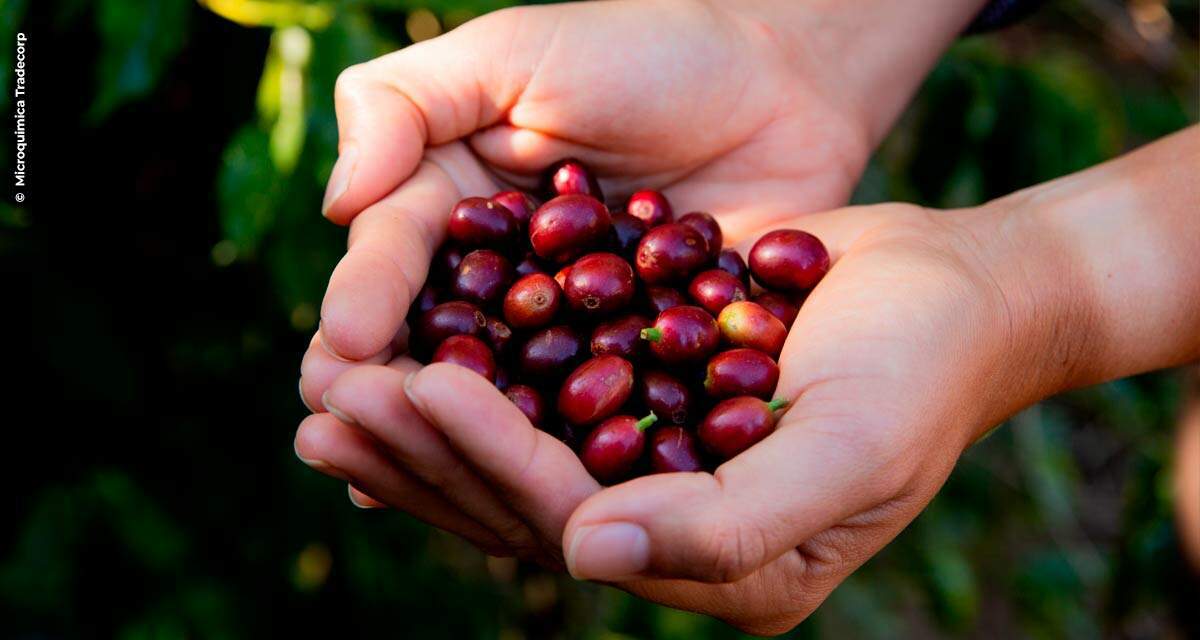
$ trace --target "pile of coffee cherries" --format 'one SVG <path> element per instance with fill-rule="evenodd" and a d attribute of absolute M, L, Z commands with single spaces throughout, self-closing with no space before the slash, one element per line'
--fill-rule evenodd
<path fill-rule="evenodd" d="M 697 211 L 676 218 L 666 197 L 653 190 L 635 192 L 621 211 L 607 209 L 595 176 L 577 160 L 563 160 L 548 170 L 543 186 L 544 205 L 520 190 L 464 199 L 451 210 L 446 243 L 436 254 L 427 283 L 410 311 L 411 352 L 424 362 L 454 362 L 494 382 L 534 426 L 556 435 L 575 450 L 592 476 L 606 484 L 646 473 L 709 470 L 771 434 L 786 400 L 772 398 L 780 374 L 776 360 L 805 295 L 829 270 L 829 254 L 819 239 L 800 230 L 776 230 L 763 235 L 749 252 L 749 266 L 735 250 L 722 248 L 722 229 L 711 215 Z M 761 288 L 752 289 L 751 274 Z"/>

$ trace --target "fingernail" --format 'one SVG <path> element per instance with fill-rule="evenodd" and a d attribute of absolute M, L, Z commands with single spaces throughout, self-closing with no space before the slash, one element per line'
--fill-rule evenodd
<path fill-rule="evenodd" d="M 299 449 L 294 447 L 294 451 L 297 458 L 306 465 L 315 470 L 347 482 L 351 481 L 350 477 L 340 470 L 327 462 L 323 460 L 306 458 L 300 454 Z"/>
<path fill-rule="evenodd" d="M 412 385 L 417 372 L 413 371 L 407 375 L 403 383 L 403 389 L 405 394 L 409 401 L 419 412 L 424 413 L 424 409 L 423 405 L 414 392 L 412 388 Z"/>
<path fill-rule="evenodd" d="M 303 388 L 303 382 L 302 377 L 298 380 L 298 390 L 300 398 L 304 407 L 311 413 L 317 413 L 313 408 L 308 402 L 305 396 Z"/>
<path fill-rule="evenodd" d="M 608 581 L 635 576 L 647 568 L 649 560 L 649 540 L 646 531 L 640 526 L 629 523 L 609 523 L 579 529 L 570 543 L 566 556 L 568 571 L 578 580 L 604 580 Z"/>
<path fill-rule="evenodd" d="M 347 414 L 330 403 L 328 397 L 329 391 L 326 391 L 322 396 L 321 400 L 322 404 L 328 412 L 340 421 L 347 424 L 356 424 L 355 420 Z"/>
<path fill-rule="evenodd" d="M 356 146 L 352 145 L 343 146 L 332 170 L 322 204 L 322 215 L 327 217 L 329 209 L 347 190 L 354 172 L 358 158 L 358 152 Z"/>
<path fill-rule="evenodd" d="M 365 504 L 356 500 L 355 493 L 353 486 L 348 486 L 347 490 L 350 502 L 357 508 L 366 510 L 377 509 L 378 507 L 373 504 Z"/>

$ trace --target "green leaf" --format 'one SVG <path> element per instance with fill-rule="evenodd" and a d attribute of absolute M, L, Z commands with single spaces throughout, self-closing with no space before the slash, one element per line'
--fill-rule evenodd
<path fill-rule="evenodd" d="M 218 180 L 218 198 L 220 203 L 222 228 L 226 239 L 234 243 L 240 255 L 252 254 L 271 227 L 284 192 L 282 179 L 275 169 L 271 157 L 268 134 L 255 126 L 246 126 L 235 135 L 223 154 Z"/>
<path fill-rule="evenodd" d="M 97 71 L 98 91 L 87 118 L 91 123 L 98 123 L 122 104 L 145 96 L 151 92 L 169 63 L 187 39 L 190 4 L 187 0 L 100 0 L 96 10 L 97 31 L 103 44 Z"/>
<path fill-rule="evenodd" d="M 14 58 L 16 47 L 15 40 L 19 25 L 24 15 L 27 5 L 27 0 L 9 0 L 0 3 L 0 42 L 4 43 L 0 48 L 0 67 L 3 71 L 0 75 L 0 108 L 7 110 L 7 106 L 12 98 L 12 87 L 11 83 L 15 81 L 13 70 L 15 62 Z"/>

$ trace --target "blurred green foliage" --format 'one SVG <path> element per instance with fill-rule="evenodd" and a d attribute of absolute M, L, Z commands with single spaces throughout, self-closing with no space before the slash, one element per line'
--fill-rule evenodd
<path fill-rule="evenodd" d="M 129 145 L 132 182 L 97 178 L 98 197 L 128 203 L 128 216 L 91 226 L 96 242 L 74 241 L 75 260 L 45 266 L 36 278 L 34 342 L 45 360 L 45 375 L 105 419 L 101 434 L 80 435 L 80 451 L 19 475 L 13 530 L 0 537 L 0 630 L 18 637 L 252 637 L 284 633 L 457 638 L 738 638 L 720 623 L 476 553 L 462 543 L 395 514 L 355 511 L 341 486 L 306 469 L 291 456 L 291 432 L 302 415 L 293 384 L 298 357 L 314 327 L 325 280 L 341 252 L 342 235 L 317 212 L 337 144 L 331 89 L 339 70 L 409 43 L 408 17 L 436 18 L 444 28 L 507 3 L 485 0 L 356 0 L 316 2 L 141 0 L 46 3 L 0 2 L 0 38 L 22 29 L 70 43 L 93 88 L 85 101 L 64 99 L 55 112 L 83 160 L 105 159 L 115 141 Z M 792 637 L 1180 637 L 1196 630 L 1196 581 L 1181 564 L 1171 518 L 1171 435 L 1180 393 L 1175 375 L 1162 372 L 1074 392 L 1027 410 L 968 452 L 938 499 L 897 541 L 853 576 Z M 1008 31 L 963 40 L 939 63 L 906 115 L 871 162 L 855 201 L 909 200 L 942 207 L 969 205 L 1098 163 L 1197 120 L 1197 2 L 1170 2 L 1171 30 L 1164 38 L 1131 21 L 1125 3 L 1063 0 Z M 52 223 L 7 205 L 0 209 L 0 259 L 67 242 Z M 82 207 L 88 194 L 54 194 Z M 47 434 L 44 449 L 62 446 Z"/>

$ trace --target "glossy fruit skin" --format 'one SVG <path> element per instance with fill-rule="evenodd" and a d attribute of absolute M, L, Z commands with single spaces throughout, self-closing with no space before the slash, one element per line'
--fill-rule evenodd
<path fill-rule="evenodd" d="M 747 289 L 738 278 L 728 272 L 718 269 L 711 269 L 698 274 L 692 279 L 687 292 L 697 304 L 715 316 L 731 303 L 749 299 Z"/>
<path fill-rule="evenodd" d="M 472 247 L 496 247 L 503 246 L 514 239 L 518 230 L 518 224 L 511 211 L 495 201 L 479 197 L 469 197 L 458 202 L 452 209 L 447 229 L 448 236 L 463 246 Z"/>
<path fill-rule="evenodd" d="M 572 424 L 579 425 L 594 424 L 616 413 L 627 400 L 632 392 L 634 377 L 633 365 L 618 356 L 604 355 L 595 357 L 585 362 L 573 371 L 564 382 L 559 393 L 557 407 L 560 415 Z"/>
<path fill-rule="evenodd" d="M 668 223 L 649 230 L 638 245 L 635 260 L 636 267 L 639 275 L 647 284 L 656 285 L 683 281 L 706 264 L 709 258 L 707 242 L 702 235 L 690 226 L 678 223 Z"/>
<path fill-rule="evenodd" d="M 437 282 L 450 282 L 467 251 L 455 244 L 448 243 L 441 246 L 435 255 L 430 268 L 431 279 Z"/>
<path fill-rule="evenodd" d="M 830 269 L 830 257 L 826 248 L 817 237 L 799 230 L 784 229 L 769 232 L 756 241 L 749 254 L 749 267 L 754 277 L 764 288 L 791 293 L 801 293 L 814 287 Z"/>
<path fill-rule="evenodd" d="M 592 334 L 590 344 L 591 353 L 595 356 L 602 355 L 614 355 L 635 362 L 641 359 L 645 353 L 645 341 L 640 338 L 641 330 L 651 325 L 651 321 L 645 316 L 638 314 L 627 314 L 597 325 Z"/>
<path fill-rule="evenodd" d="M 773 396 L 779 377 L 779 367 L 771 357 L 758 350 L 742 348 L 737 348 L 719 353 L 711 358 L 708 363 L 704 383 L 705 392 L 711 397 L 721 399 L 739 396 L 751 396 L 766 400 Z"/>
<path fill-rule="evenodd" d="M 713 216 L 704 212 L 691 212 L 679 218 L 677 222 L 691 227 L 703 236 L 707 244 L 710 259 L 715 261 L 719 256 L 723 242 L 723 235 L 720 225 Z"/>
<path fill-rule="evenodd" d="M 639 394 L 646 407 L 667 423 L 678 425 L 687 425 L 695 416 L 695 397 L 689 387 L 675 377 L 660 371 L 650 370 L 639 374 Z"/>
<path fill-rule="evenodd" d="M 602 252 L 585 255 L 575 262 L 566 277 L 563 288 L 566 300 L 573 310 L 587 314 L 608 314 L 625 308 L 632 300 L 635 290 L 633 269 L 626 260 L 615 254 Z"/>
<path fill-rule="evenodd" d="M 722 401 L 712 408 L 698 428 L 697 434 L 705 448 L 723 460 L 728 460 L 770 435 L 775 429 L 777 420 L 774 410 L 782 401 L 773 401 L 769 404 L 758 398 L 746 396 L 739 396 Z"/>
<path fill-rule="evenodd" d="M 463 301 L 452 301 L 439 304 L 421 316 L 413 328 L 414 336 L 410 343 L 421 348 L 427 356 L 446 339 L 454 335 L 481 335 L 486 327 L 486 317 L 476 305 Z"/>
<path fill-rule="evenodd" d="M 687 297 L 676 289 L 672 287 L 648 286 L 646 290 L 647 305 L 650 311 L 656 316 L 660 314 L 668 309 L 689 304 Z"/>
<path fill-rule="evenodd" d="M 441 343 L 436 350 L 432 359 L 434 363 L 446 362 L 456 364 L 474 371 L 489 381 L 494 381 L 496 373 L 496 365 L 492 351 L 484 342 L 475 336 L 467 335 L 456 335 L 448 338 Z"/>
<path fill-rule="evenodd" d="M 593 173 L 581 162 L 575 159 L 568 158 L 559 161 L 550 167 L 543 181 L 547 191 L 559 195 L 581 194 L 589 196 L 603 202 L 604 198 L 598 182 Z"/>
<path fill-rule="evenodd" d="M 631 195 L 626 206 L 626 213 L 642 221 L 646 227 L 650 228 L 673 221 L 674 213 L 669 201 L 661 193 L 651 190 L 642 190 Z"/>
<path fill-rule="evenodd" d="M 650 467 L 652 473 L 689 472 L 703 471 L 704 465 L 695 438 L 689 431 L 677 426 L 667 426 L 656 429 L 651 438 L 650 447 Z"/>
<path fill-rule="evenodd" d="M 722 337 L 732 345 L 759 350 L 774 358 L 778 358 L 787 336 L 788 331 L 781 321 L 763 307 L 751 301 L 744 301 L 731 304 L 724 308 L 719 315 L 717 321 Z"/>
<path fill-rule="evenodd" d="M 534 273 L 523 277 L 516 281 L 505 295 L 503 303 L 503 316 L 510 326 L 517 329 L 530 329 L 548 325 L 556 318 L 561 308 L 563 296 L 561 289 L 554 279 L 543 273 Z"/>
<path fill-rule="evenodd" d="M 500 319 L 492 316 L 486 316 L 486 322 L 484 332 L 484 337 L 496 355 L 503 356 L 507 353 L 512 343 L 513 335 L 511 328 Z"/>
<path fill-rule="evenodd" d="M 615 251 L 622 256 L 632 260 L 635 255 L 638 244 L 647 231 L 647 226 L 639 219 L 627 213 L 620 212 L 612 214 L 611 218 L 612 232 L 612 240 Z"/>
<path fill-rule="evenodd" d="M 544 268 L 537 259 L 535 254 L 531 251 L 525 253 L 521 260 L 515 265 L 514 269 L 515 273 L 518 278 L 535 273 L 545 273 Z"/>
<path fill-rule="evenodd" d="M 494 382 L 497 389 L 503 392 L 509 388 L 511 384 L 511 377 L 508 369 L 502 366 L 497 366 Z"/>
<path fill-rule="evenodd" d="M 561 195 L 547 202 L 536 210 L 529 222 L 529 239 L 536 254 L 541 258 L 560 263 L 566 262 L 602 244 L 607 240 L 611 225 L 611 216 L 607 209 L 600 201 L 585 195 Z"/>
<path fill-rule="evenodd" d="M 750 285 L 750 272 L 745 262 L 739 253 L 733 249 L 722 249 L 718 256 L 717 263 L 717 268 L 725 271 L 737 277 L 745 286 L 749 291 Z"/>
<path fill-rule="evenodd" d="M 409 310 L 409 318 L 416 319 L 436 307 L 439 301 L 440 294 L 437 288 L 427 284 L 418 293 L 418 294 L 411 304 Z"/>
<path fill-rule="evenodd" d="M 800 309 L 800 305 L 792 300 L 792 298 L 784 294 L 768 291 L 764 291 L 752 297 L 752 301 L 760 305 L 781 321 L 786 328 L 790 329 Z"/>
<path fill-rule="evenodd" d="M 720 333 L 716 322 L 710 314 L 702 308 L 694 306 L 680 306 L 666 310 L 659 315 L 650 329 L 643 330 L 642 337 L 650 342 L 649 347 L 654 356 L 662 362 L 669 364 L 679 364 L 704 361 L 718 348 Z"/>
<path fill-rule="evenodd" d="M 515 275 L 513 268 L 508 259 L 495 251 L 488 249 L 480 249 L 467 254 L 459 265 L 454 275 L 451 285 L 451 290 L 454 296 L 485 306 L 501 299 Z"/>
<path fill-rule="evenodd" d="M 589 435 L 581 447 L 580 458 L 585 467 L 594 478 L 603 484 L 609 484 L 622 480 L 628 476 L 644 451 L 646 441 L 644 429 L 653 423 L 653 416 L 640 420 L 632 416 L 621 415 L 609 418 L 597 426 Z"/>
<path fill-rule="evenodd" d="M 511 384 L 505 392 L 506 396 L 527 418 L 534 427 L 543 429 L 547 416 L 547 409 L 542 395 L 535 389 L 529 386 L 521 384 Z"/>
<path fill-rule="evenodd" d="M 511 190 L 497 193 L 490 197 L 492 201 L 504 207 L 510 211 L 519 228 L 526 228 L 529 220 L 533 213 L 537 208 L 538 204 L 532 196 L 521 191 Z"/>
<path fill-rule="evenodd" d="M 585 353 L 583 341 L 575 331 L 567 326 L 560 325 L 542 329 L 534 333 L 522 347 L 517 357 L 518 368 L 524 375 L 544 379 L 559 379 L 577 363 Z"/>

